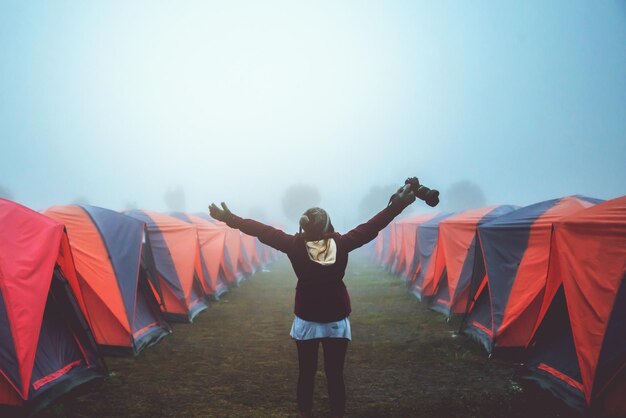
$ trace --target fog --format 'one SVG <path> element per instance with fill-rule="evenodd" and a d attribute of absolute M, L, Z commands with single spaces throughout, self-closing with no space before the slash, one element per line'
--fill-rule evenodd
<path fill-rule="evenodd" d="M 408 176 L 417 176 L 425 185 L 441 190 L 441 206 L 445 209 L 446 193 L 466 186 L 480 194 L 479 203 L 523 205 L 575 193 L 606 199 L 626 194 L 626 4 L 622 1 L 427 2 L 407 1 L 226 2 L 118 1 L 1 1 L 0 6 L 0 190 L 2 194 L 37 210 L 54 204 L 85 203 L 116 209 L 134 207 L 161 210 L 205 211 L 210 202 L 226 201 L 234 212 L 246 216 L 259 215 L 295 231 L 295 223 L 285 218 L 281 200 L 286 189 L 297 183 L 315 187 L 338 229 L 349 228 L 369 212 L 358 208 L 362 201 L 380 195 L 380 209 L 386 205 L 387 191 L 401 185 Z M 423 203 L 414 210 L 429 209 Z"/>

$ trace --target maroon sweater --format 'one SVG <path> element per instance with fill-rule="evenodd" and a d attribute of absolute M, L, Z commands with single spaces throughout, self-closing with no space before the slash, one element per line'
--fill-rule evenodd
<path fill-rule="evenodd" d="M 405 208 L 400 205 L 390 205 L 369 220 L 343 235 L 334 232 L 333 237 L 337 245 L 336 263 L 325 266 L 310 260 L 302 233 L 291 235 L 272 227 L 250 219 L 243 219 L 235 215 L 231 216 L 226 223 L 231 227 L 236 228 L 249 235 L 257 237 L 261 242 L 287 254 L 298 280 L 296 290 L 294 311 L 297 316 L 307 321 L 320 322 L 331 322 L 340 320 L 348 316 L 351 312 L 350 299 L 343 279 L 348 261 L 348 253 L 353 250 L 362 246 L 376 237 L 379 231 L 389 224 Z"/>

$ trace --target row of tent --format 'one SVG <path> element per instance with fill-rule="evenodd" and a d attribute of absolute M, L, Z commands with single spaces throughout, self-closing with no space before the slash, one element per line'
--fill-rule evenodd
<path fill-rule="evenodd" d="M 136 355 L 172 332 L 168 322 L 190 322 L 214 300 L 271 260 L 277 254 L 258 241 L 204 215 L 177 213 L 166 214 L 144 210 L 132 210 L 124 213 L 87 205 L 54 206 L 40 213 L 11 201 L 0 199 L 0 407 L 10 412 L 31 413 L 44 407 L 57 397 L 77 386 L 105 375 L 107 370 L 102 355 Z"/>
<path fill-rule="evenodd" d="M 579 412 L 611 416 L 626 416 L 626 268 L 626 196 L 606 201 L 580 196 L 570 196 L 537 203 L 526 207 L 492 206 L 455 213 L 433 213 L 408 217 L 394 222 L 380 232 L 373 246 L 373 257 L 378 263 L 405 280 L 409 290 L 432 309 L 450 317 L 456 315 L 461 322 L 460 331 L 478 341 L 492 355 L 500 355 L 521 363 L 515 376 L 524 383 L 531 382 L 549 391 Z"/>

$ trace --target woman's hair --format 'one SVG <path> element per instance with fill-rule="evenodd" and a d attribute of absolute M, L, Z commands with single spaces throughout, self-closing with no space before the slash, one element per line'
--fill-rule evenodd
<path fill-rule="evenodd" d="M 327 213 L 324 209 L 317 207 L 313 207 L 304 212 L 300 219 L 300 232 L 303 232 L 306 241 L 315 241 L 327 238 L 334 232 L 334 228 Z"/>

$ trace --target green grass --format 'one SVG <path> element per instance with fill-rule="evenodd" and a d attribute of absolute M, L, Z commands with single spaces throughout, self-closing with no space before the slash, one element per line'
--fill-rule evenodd
<path fill-rule="evenodd" d="M 292 309 L 295 277 L 287 260 L 282 258 L 271 266 L 271 272 L 257 273 L 198 316 L 193 324 L 175 324 L 173 334 L 135 358 L 106 358 L 112 375 L 99 385 L 92 385 L 66 396 L 42 413 L 41 417 L 294 417 L 297 362 L 295 345 L 288 335 L 293 316 Z M 345 280 L 351 294 L 353 309 L 351 317 L 353 340 L 349 347 L 346 363 L 347 407 L 349 417 L 534 417 L 568 417 L 571 413 L 545 393 L 526 393 L 512 381 L 513 367 L 506 363 L 489 359 L 482 348 L 463 337 L 453 337 L 454 328 L 443 316 L 429 310 L 404 288 L 404 283 L 357 254 L 351 260 Z M 328 406 L 321 354 L 314 401 L 314 412 L 317 417 L 328 416 Z"/>

